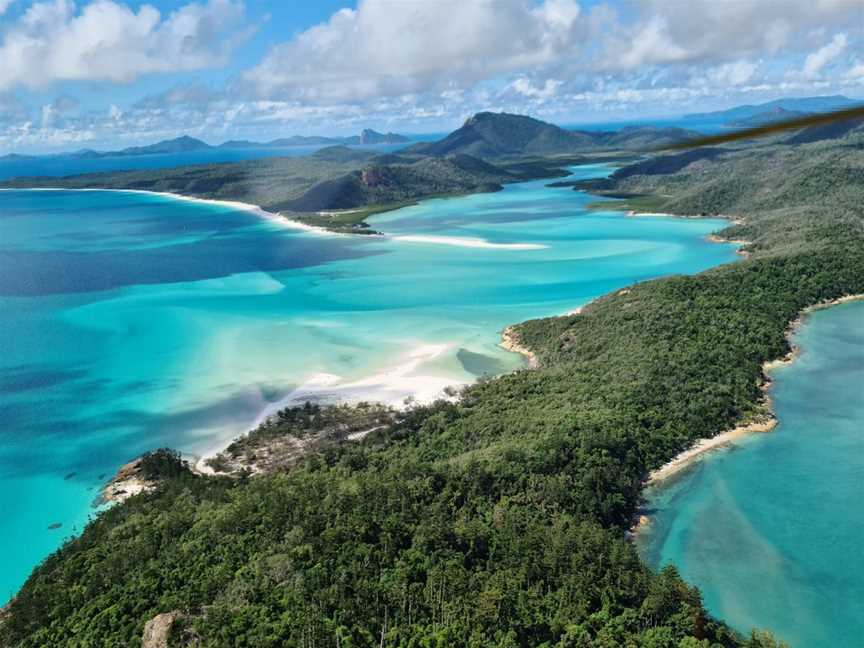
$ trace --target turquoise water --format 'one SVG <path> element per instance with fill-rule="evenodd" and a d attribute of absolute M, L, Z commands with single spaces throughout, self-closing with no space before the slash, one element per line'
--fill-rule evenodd
<path fill-rule="evenodd" d="M 412 392 L 429 399 L 444 386 L 521 367 L 522 359 L 497 347 L 503 326 L 526 319 L 565 312 L 615 288 L 658 275 L 689 273 L 734 260 L 734 247 L 706 242 L 705 235 L 722 227 L 723 221 L 628 217 L 618 212 L 587 212 L 583 206 L 593 198 L 566 188 L 548 188 L 543 181 L 512 185 L 498 193 L 430 201 L 378 217 L 373 224 L 391 237 L 321 235 L 289 228 L 233 208 L 123 192 L 26 191 L 0 192 L 0 488 L 0 602 L 12 594 L 36 563 L 85 523 L 99 487 L 121 464 L 145 450 L 167 444 L 193 454 L 213 448 L 251 427 L 263 410 L 294 397 L 379 398 L 398 403 Z M 608 167 L 588 166 L 574 170 L 577 177 L 606 175 Z"/>
<path fill-rule="evenodd" d="M 648 491 L 649 510 L 654 510 L 648 531 L 638 536 L 639 550 L 652 566 L 675 564 L 687 580 L 701 588 L 708 610 L 745 632 L 754 626 L 768 628 L 795 647 L 819 648 L 860 646 L 864 632 L 864 554 L 859 543 L 864 517 L 864 302 L 853 302 L 812 313 L 794 337 L 802 352 L 793 364 L 775 369 L 771 392 L 779 422 L 774 431 L 748 437 L 727 451 L 711 454 L 676 481 Z"/>

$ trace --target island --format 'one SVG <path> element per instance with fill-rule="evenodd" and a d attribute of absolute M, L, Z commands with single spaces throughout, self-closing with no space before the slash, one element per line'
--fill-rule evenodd
<path fill-rule="evenodd" d="M 716 237 L 740 241 L 746 257 L 693 276 L 674 276 L 635 284 L 602 297 L 576 313 L 515 324 L 507 330 L 508 343 L 534 357 L 534 367 L 477 382 L 450 398 L 395 413 L 382 409 L 332 411 L 312 406 L 285 411 L 210 463 L 211 475 L 198 474 L 168 452 L 156 486 L 102 512 L 82 533 L 41 564 L 2 614 L 0 645 L 133 645 L 156 633 L 182 645 L 290 645 L 650 646 L 775 648 L 781 644 L 766 631 L 744 637 L 705 611 L 699 590 L 685 583 L 671 565 L 655 573 L 642 564 L 627 534 L 637 520 L 643 488 L 651 473 L 704 439 L 772 415 L 764 394 L 766 364 L 789 354 L 788 328 L 805 308 L 864 293 L 864 129 L 859 124 L 834 137 L 809 134 L 808 142 L 761 142 L 652 157 L 621 168 L 608 180 L 586 182 L 575 188 L 597 192 L 599 206 L 688 216 L 722 215 L 735 221 Z M 519 169 L 472 156 L 493 144 L 468 141 L 464 133 L 442 155 L 369 167 L 368 160 L 338 162 L 359 167 L 330 177 L 349 197 L 338 205 L 368 205 L 408 184 L 415 164 L 489 180 L 494 168 Z M 188 169 L 141 181 L 148 187 L 224 194 L 226 182 L 194 183 Z M 235 176 L 234 192 L 258 196 L 275 175 Z M 134 175 L 115 174 L 111 186 L 134 186 Z M 99 178 L 66 179 L 69 186 L 95 186 Z M 297 185 L 295 201 L 317 195 Z"/>
<path fill-rule="evenodd" d="M 374 233 L 365 221 L 370 215 L 412 204 L 419 199 L 498 190 L 504 183 L 568 175 L 565 166 L 597 160 L 632 159 L 636 149 L 682 141 L 697 134 L 681 129 L 631 128 L 616 132 L 573 132 L 526 116 L 497 113 L 481 113 L 470 118 L 459 130 L 436 142 L 416 144 L 395 153 L 381 154 L 340 145 L 325 147 L 308 156 L 258 159 L 241 162 L 184 166 L 166 169 L 106 172 L 56 178 L 50 177 L 20 178 L 0 182 L 0 188 L 22 188 L 121 189 L 170 193 L 188 197 L 248 203 L 301 223 L 343 233 Z M 199 141 L 188 138 L 153 145 L 160 151 L 181 147 L 197 147 Z M 375 136 L 364 130 L 367 138 Z"/>

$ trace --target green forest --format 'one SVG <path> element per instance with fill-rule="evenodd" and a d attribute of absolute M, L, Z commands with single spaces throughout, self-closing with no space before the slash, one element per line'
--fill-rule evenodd
<path fill-rule="evenodd" d="M 145 622 L 161 612 L 179 611 L 170 639 L 175 646 L 499 647 L 646 648 L 772 647 L 782 645 L 767 632 L 741 636 L 706 613 L 698 590 L 683 581 L 672 566 L 655 573 L 641 563 L 628 536 L 647 474 L 696 441 L 768 413 L 763 397 L 763 363 L 788 353 L 787 327 L 806 306 L 864 291 L 864 136 L 854 133 L 844 138 L 794 146 L 778 143 L 734 149 L 686 163 L 658 164 L 646 173 L 619 172 L 603 188 L 606 193 L 655 199 L 667 211 L 684 214 L 722 214 L 740 220 L 719 235 L 748 241 L 746 259 L 693 276 L 677 276 L 641 283 L 601 298 L 576 315 L 525 322 L 515 329 L 520 341 L 538 355 L 539 367 L 478 382 L 457 401 L 412 408 L 357 443 L 322 444 L 292 467 L 253 477 L 199 477 L 170 452 L 159 456 L 160 487 L 153 493 L 138 495 L 96 517 L 83 532 L 40 565 L 2 615 L 0 646 L 139 646 Z M 296 435 L 304 415 L 286 415 L 285 432 Z"/>

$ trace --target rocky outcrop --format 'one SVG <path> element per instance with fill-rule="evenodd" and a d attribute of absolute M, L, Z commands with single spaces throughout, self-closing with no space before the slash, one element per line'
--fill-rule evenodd
<path fill-rule="evenodd" d="M 142 639 L 142 648 L 168 648 L 169 644 L 168 642 L 171 631 L 176 620 L 181 617 L 181 612 L 176 610 L 157 615 L 145 623 Z"/>
<path fill-rule="evenodd" d="M 383 183 L 385 179 L 385 171 L 380 167 L 369 167 L 362 170 L 361 177 L 363 184 L 368 187 L 374 187 Z"/>
<path fill-rule="evenodd" d="M 134 495 L 151 490 L 155 487 L 155 482 L 149 481 L 144 477 L 142 469 L 142 458 L 138 458 L 122 466 L 114 477 L 101 491 L 102 501 L 119 503 Z"/>
<path fill-rule="evenodd" d="M 522 345 L 521 341 L 518 334 L 514 326 L 509 326 L 502 331 L 500 346 L 509 351 L 520 354 L 527 358 L 529 367 L 532 368 L 537 368 L 539 364 L 535 353 L 526 347 Z"/>

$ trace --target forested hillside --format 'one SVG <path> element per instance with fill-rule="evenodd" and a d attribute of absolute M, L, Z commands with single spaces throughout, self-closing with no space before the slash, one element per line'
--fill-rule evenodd
<path fill-rule="evenodd" d="M 514 334 L 538 355 L 539 367 L 484 381 L 468 389 L 460 401 L 417 408 L 356 444 L 324 445 L 292 470 L 246 479 L 196 477 L 188 473 L 166 479 L 156 493 L 137 496 L 99 516 L 83 533 L 39 567 L 10 606 L 0 629 L 0 643 L 10 646 L 138 646 L 146 620 L 176 610 L 172 645 L 233 646 L 396 646 L 645 647 L 776 646 L 769 636 L 740 637 L 706 614 L 697 591 L 683 582 L 671 567 L 655 574 L 642 565 L 626 535 L 636 513 L 645 476 L 699 438 L 712 436 L 744 420 L 765 416 L 762 363 L 787 353 L 786 327 L 805 306 L 864 291 L 864 191 L 861 142 L 847 139 L 798 147 L 760 147 L 654 166 L 651 175 L 623 172 L 605 188 L 612 193 L 639 194 L 679 213 L 724 213 L 743 221 L 721 235 L 752 240 L 747 259 L 691 277 L 674 277 L 642 283 L 602 298 L 577 315 L 526 322 Z"/>

